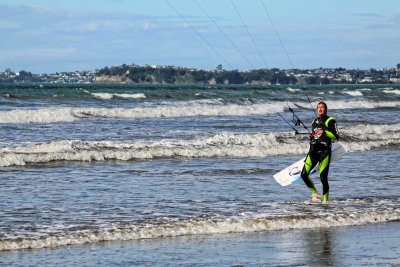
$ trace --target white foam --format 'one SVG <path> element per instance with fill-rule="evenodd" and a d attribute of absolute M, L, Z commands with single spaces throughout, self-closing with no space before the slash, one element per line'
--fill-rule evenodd
<path fill-rule="evenodd" d="M 178 157 L 189 158 L 233 157 L 237 158 L 258 157 L 268 157 L 278 155 L 300 154 L 304 155 L 307 151 L 309 146 L 307 140 L 296 138 L 293 133 L 267 133 L 237 134 L 226 132 L 210 136 L 201 137 L 191 140 L 180 140 L 140 141 L 126 142 L 104 141 L 95 142 L 93 141 L 73 140 L 55 141 L 47 143 L 29 144 L 18 147 L 6 147 L 0 149 L 0 166 L 23 165 L 33 163 L 45 163 L 53 161 L 102 161 L 110 159 L 117 160 L 136 160 L 160 158 L 174 158 Z M 365 125 L 346 128 L 341 133 L 343 138 L 342 142 L 348 152 L 364 151 L 379 147 L 394 145 L 400 145 L 400 124 L 392 125 Z"/>
<path fill-rule="evenodd" d="M 331 101 L 327 101 L 328 108 L 329 110 L 346 109 L 366 109 L 387 108 L 391 108 L 400 107 L 400 101 L 388 101 L 374 102 L 366 100 L 349 101 L 335 100 L 329 100 Z M 310 108 L 310 104 L 308 103 L 293 103 L 303 108 Z"/>
<path fill-rule="evenodd" d="M 363 93 L 361 91 L 357 90 L 355 91 L 343 91 L 343 93 L 353 96 L 363 96 Z"/>
<path fill-rule="evenodd" d="M 298 88 L 293 88 L 289 87 L 286 89 L 290 92 L 301 92 L 302 90 Z"/>
<path fill-rule="evenodd" d="M 218 105 L 200 104 L 180 106 L 167 106 L 145 107 L 126 109 L 128 108 L 77 108 L 73 109 L 73 114 L 78 117 L 84 116 L 103 117 L 111 118 L 115 117 L 130 118 L 146 118 L 169 117 L 182 117 L 205 116 L 241 116 L 256 115 L 269 114 L 283 111 L 284 107 L 281 103 L 267 103 L 265 104 L 243 105 L 232 104 L 228 105 Z"/>
<path fill-rule="evenodd" d="M 43 123 L 66 122 L 70 122 L 75 120 L 75 118 L 71 112 L 72 108 L 40 108 L 42 109 L 29 110 L 25 109 L 21 109 L 6 111 L 0 111 L 0 123 Z"/>
<path fill-rule="evenodd" d="M 92 93 L 90 94 L 97 98 L 102 99 L 108 100 L 116 97 L 121 98 L 131 98 L 135 99 L 142 98 L 146 98 L 145 94 L 141 93 L 133 94 L 129 94 L 111 93 Z"/>
<path fill-rule="evenodd" d="M 315 206 L 313 216 L 309 216 L 306 212 L 285 215 L 255 214 L 252 216 L 237 216 L 224 219 L 201 219 L 197 218 L 181 220 L 172 219 L 157 220 L 157 224 L 151 221 L 123 226 L 116 225 L 112 225 L 107 228 L 101 228 L 93 231 L 89 230 L 85 230 L 70 232 L 59 232 L 52 234 L 51 232 L 41 236 L 29 236 L 4 239 L 0 241 L 0 251 L 10 250 L 48 248 L 52 247 L 109 241 L 116 241 L 149 239 L 181 236 L 238 233 L 270 231 L 295 229 L 322 228 L 349 226 L 382 223 L 392 221 L 400 220 L 400 211 L 397 207 L 396 202 L 381 208 L 380 206 L 369 208 L 370 204 L 366 207 L 357 206 L 348 210 L 345 206 L 335 210 L 335 203 L 334 202 L 328 214 L 325 209 L 319 211 L 317 206 Z M 305 204 L 300 204 L 303 208 Z M 293 206 L 298 205 L 294 202 Z"/>
<path fill-rule="evenodd" d="M 185 157 L 185 158 L 212 157 L 264 157 L 274 155 L 280 155 L 284 150 L 286 154 L 291 154 L 305 153 L 307 149 L 307 144 L 279 144 L 275 141 L 276 136 L 272 134 L 250 134 L 236 135 L 228 133 L 224 133 L 213 136 L 200 138 L 192 140 L 163 140 L 155 142 L 148 142 L 140 141 L 128 143 L 121 143 L 109 141 L 93 142 L 87 142 L 79 140 L 67 141 L 69 140 L 35 144 L 29 144 L 25 146 L 4 148 L 0 149 L 1 156 L 0 161 L 0 166 L 24 165 L 31 163 L 42 163 L 54 161 L 103 161 L 108 159 L 125 160 Z"/>
<path fill-rule="evenodd" d="M 400 145 L 400 124 L 395 124 L 391 125 L 361 125 L 348 128 L 341 130 L 342 133 L 347 136 L 351 139 L 360 140 L 358 141 L 353 141 L 343 142 L 345 145 L 348 152 L 364 151 L 384 146 L 396 145 Z"/>
<path fill-rule="evenodd" d="M 398 89 L 386 89 L 382 91 L 387 94 L 391 94 L 400 95 L 400 90 Z"/>
<path fill-rule="evenodd" d="M 128 118 L 132 119 L 139 118 L 181 117 L 208 116 L 245 116 L 271 114 L 278 112 L 282 112 L 286 107 L 286 102 L 270 102 L 244 105 L 234 104 L 224 104 L 221 99 L 214 99 L 212 100 L 191 101 L 187 102 L 162 103 L 161 105 L 153 106 L 130 108 L 100 108 L 94 107 L 90 108 L 82 107 L 67 107 L 59 108 L 53 107 L 49 108 L 29 109 L 18 109 L 0 112 L 0 123 L 45 123 L 68 122 L 89 117 L 116 118 Z M 360 100 L 356 101 L 329 101 L 328 105 L 330 109 L 363 109 L 386 108 L 400 107 L 400 101 L 373 102 L 365 100 Z M 309 109 L 311 105 L 307 102 L 294 102 L 289 104 Z M 103 97 L 110 97 L 110 95 L 106 95 Z"/>
<path fill-rule="evenodd" d="M 124 98 L 131 98 L 135 99 L 142 98 L 146 98 L 146 95 L 142 93 L 138 93 L 134 94 L 114 94 L 115 97 Z"/>
<path fill-rule="evenodd" d="M 78 118 L 94 117 L 111 118 L 148 118 L 171 117 L 215 116 L 243 116 L 254 115 L 271 114 L 277 112 L 282 112 L 285 106 L 281 103 L 271 103 L 248 105 L 237 105 L 239 104 L 223 105 L 194 103 L 167 105 L 146 107 L 128 108 L 76 108 L 72 107 L 66 108 L 57 108 L 23 109 L 18 109 L 4 112 L 0 112 L 0 123 L 43 123 L 66 122 L 72 121 Z"/>
<path fill-rule="evenodd" d="M 104 99 L 111 99 L 113 98 L 113 94 L 109 93 L 91 93 L 91 96 L 92 94 L 95 98 Z"/>

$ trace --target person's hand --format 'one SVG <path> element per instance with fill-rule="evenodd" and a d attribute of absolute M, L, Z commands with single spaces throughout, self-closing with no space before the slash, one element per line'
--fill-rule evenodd
<path fill-rule="evenodd" d="M 319 129 L 315 131 L 315 135 L 322 136 L 324 134 L 324 130 L 323 129 Z"/>

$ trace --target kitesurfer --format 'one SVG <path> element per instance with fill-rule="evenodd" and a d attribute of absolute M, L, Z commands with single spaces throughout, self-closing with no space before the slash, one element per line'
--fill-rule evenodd
<path fill-rule="evenodd" d="M 310 200 L 313 202 L 321 201 L 321 197 L 318 193 L 311 178 L 309 176 L 312 169 L 319 163 L 320 178 L 323 188 L 322 200 L 325 202 L 329 199 L 329 192 L 328 173 L 331 159 L 332 149 L 332 141 L 338 140 L 339 138 L 336 122 L 334 118 L 327 115 L 327 106 L 325 102 L 319 102 L 316 110 L 317 116 L 312 123 L 312 131 L 310 135 L 310 146 L 308 154 L 306 157 L 304 166 L 301 173 L 301 176 L 304 182 L 310 190 L 312 195 Z"/>

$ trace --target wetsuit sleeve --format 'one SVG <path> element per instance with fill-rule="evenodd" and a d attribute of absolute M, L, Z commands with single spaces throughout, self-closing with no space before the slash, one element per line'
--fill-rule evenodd
<path fill-rule="evenodd" d="M 333 119 L 332 119 L 328 122 L 328 126 L 325 130 L 325 135 L 332 140 L 339 140 L 340 137 L 338 133 L 337 128 L 336 121 Z"/>

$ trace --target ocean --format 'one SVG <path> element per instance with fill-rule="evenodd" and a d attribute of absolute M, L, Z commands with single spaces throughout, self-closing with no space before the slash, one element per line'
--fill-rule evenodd
<path fill-rule="evenodd" d="M 158 266 L 289 266 L 400 265 L 400 115 L 400 85 L 315 85 L 311 86 L 189 85 L 80 84 L 70 85 L 48 84 L 0 84 L 0 266 L 98 266 L 121 265 Z M 329 115 L 336 119 L 342 144 L 348 152 L 339 160 L 332 163 L 329 171 L 330 202 L 321 204 L 308 204 L 310 193 L 302 181 L 282 188 L 271 176 L 306 155 L 308 148 L 308 134 L 295 134 L 278 113 L 291 123 L 291 107 L 306 125 L 311 126 L 316 105 L 321 100 L 327 102 Z M 314 174 L 313 179 L 319 192 L 323 190 L 318 176 Z M 300 126 L 296 130 L 303 133 L 307 130 Z"/>

